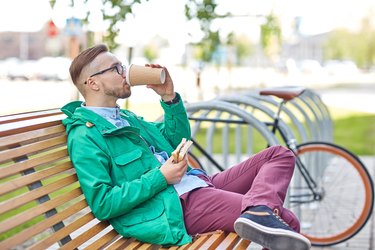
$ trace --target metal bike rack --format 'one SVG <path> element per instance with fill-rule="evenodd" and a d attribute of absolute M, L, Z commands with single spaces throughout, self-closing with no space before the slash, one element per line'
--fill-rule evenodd
<path fill-rule="evenodd" d="M 290 101 L 289 101 L 301 114 L 302 115 L 305 122 L 307 128 L 304 128 L 305 132 L 303 133 L 309 138 L 308 134 L 309 136 L 310 134 L 310 140 L 312 139 L 316 139 L 318 136 L 319 131 L 318 130 L 313 122 L 308 115 L 301 106 L 294 102 Z M 271 104 L 276 110 L 279 105 L 279 101 L 275 100 L 276 99 L 270 96 L 262 96 L 257 92 L 246 92 L 245 95 L 256 99 L 263 102 L 270 104 Z M 286 106 L 282 107 L 282 112 L 284 112 L 295 125 L 298 126 L 297 124 L 304 124 L 299 120 L 298 120 L 295 114 Z M 302 134 L 301 137 L 303 136 Z"/>
<path fill-rule="evenodd" d="M 245 136 L 247 144 L 246 147 L 246 156 L 248 157 L 251 153 L 250 147 L 252 146 L 252 139 L 248 132 L 244 135 L 242 129 L 245 125 L 248 131 L 256 130 L 269 146 L 280 144 L 275 136 L 271 133 L 266 125 L 244 109 L 235 104 L 218 100 L 213 100 L 196 103 L 186 103 L 185 106 L 190 120 L 196 122 L 193 126 L 193 131 L 192 136 L 194 139 L 199 129 L 196 124 L 201 128 L 209 123 L 209 126 L 205 127 L 207 130 L 206 135 L 206 142 L 205 151 L 210 155 L 214 155 L 214 151 L 213 149 L 215 132 L 217 132 L 220 126 L 222 134 L 222 160 L 220 161 L 225 167 L 229 167 L 229 145 L 230 141 L 229 136 L 230 126 L 235 128 L 235 162 L 240 162 L 243 155 L 241 147 L 244 136 Z M 211 173 L 215 172 L 214 167 L 208 160 L 205 165 L 207 172 Z"/>
<path fill-rule="evenodd" d="M 326 136 L 325 134 L 324 125 L 322 121 L 321 113 L 314 102 L 312 100 L 308 94 L 304 92 L 303 94 L 293 100 L 296 103 L 300 103 L 301 106 L 304 106 L 304 109 L 306 113 L 310 114 L 311 120 L 313 120 L 316 127 L 317 132 L 318 131 L 317 135 L 319 135 L 313 139 L 318 140 L 324 140 Z"/>
<path fill-rule="evenodd" d="M 332 118 L 328 109 L 328 108 L 321 99 L 319 95 L 315 92 L 309 89 L 306 89 L 305 93 L 301 96 L 305 96 L 309 98 L 309 102 L 313 104 L 309 106 L 313 108 L 315 107 L 316 113 L 319 115 L 321 124 L 322 124 L 324 134 L 323 139 L 326 141 L 333 141 L 333 125 Z"/>
<path fill-rule="evenodd" d="M 276 113 L 266 106 L 261 104 L 260 102 L 255 99 L 248 96 L 240 95 L 226 95 L 224 96 L 218 97 L 218 100 L 226 101 L 228 102 L 237 104 L 242 106 L 243 105 L 246 107 L 250 107 L 258 110 L 265 114 L 269 117 L 271 122 L 273 122 L 273 119 Z M 299 133 L 302 139 L 302 141 L 307 141 L 307 135 L 301 123 L 297 120 L 295 116 L 291 116 L 292 120 L 292 121 L 296 126 Z M 280 120 L 279 123 L 280 129 L 282 129 L 285 133 L 288 139 L 295 138 L 294 134 L 290 128 L 284 121 Z M 257 118 L 260 119 L 262 118 Z"/>

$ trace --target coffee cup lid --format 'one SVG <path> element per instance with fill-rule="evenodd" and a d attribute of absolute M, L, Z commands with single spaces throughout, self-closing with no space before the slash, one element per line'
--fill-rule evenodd
<path fill-rule="evenodd" d="M 160 80 L 163 85 L 165 82 L 166 76 L 165 75 L 165 71 L 163 68 L 160 75 Z"/>
<path fill-rule="evenodd" d="M 130 82 L 129 71 L 130 73 L 130 68 L 131 68 L 133 64 L 131 64 L 127 67 L 126 74 L 126 82 L 131 86 L 132 86 Z"/>

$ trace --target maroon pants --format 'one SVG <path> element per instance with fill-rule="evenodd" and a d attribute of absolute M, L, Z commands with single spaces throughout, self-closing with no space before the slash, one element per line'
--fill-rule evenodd
<path fill-rule="evenodd" d="M 190 235 L 218 230 L 234 232 L 234 222 L 248 206 L 265 205 L 269 207 L 273 210 L 277 209 L 279 214 L 283 220 L 291 226 L 295 231 L 299 232 L 300 226 L 298 218 L 289 210 L 283 207 L 284 200 L 286 196 L 287 190 L 294 171 L 295 161 L 293 153 L 284 147 L 280 146 L 273 146 L 230 168 L 222 172 L 209 177 L 200 176 L 211 186 L 194 190 L 185 194 L 180 197 L 183 209 L 186 229 Z"/>

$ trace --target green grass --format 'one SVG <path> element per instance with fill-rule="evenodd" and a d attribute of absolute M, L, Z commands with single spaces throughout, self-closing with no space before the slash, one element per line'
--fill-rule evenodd
<path fill-rule="evenodd" d="M 354 153 L 358 155 L 375 155 L 375 115 L 366 115 L 363 114 L 359 115 L 351 115 L 344 117 L 339 118 L 334 120 L 334 142 L 345 147 Z"/>

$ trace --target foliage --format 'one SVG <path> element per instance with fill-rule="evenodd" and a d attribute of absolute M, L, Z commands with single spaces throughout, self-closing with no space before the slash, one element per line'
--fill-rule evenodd
<path fill-rule="evenodd" d="M 188 20 L 197 19 L 199 22 L 203 37 L 200 42 L 194 44 L 197 48 L 198 53 L 197 54 L 198 60 L 205 62 L 208 62 L 212 60 L 214 52 L 216 51 L 221 43 L 220 38 L 220 31 L 215 31 L 211 30 L 211 26 L 214 19 L 226 17 L 228 15 L 219 15 L 214 12 L 217 6 L 214 0 L 202 0 L 204 1 L 196 0 L 188 0 L 185 6 L 185 15 Z"/>
<path fill-rule="evenodd" d="M 230 47 L 236 49 L 236 54 L 238 59 L 237 63 L 240 64 L 249 53 L 247 46 L 252 46 L 243 41 L 236 41 L 237 37 L 234 37 L 232 33 L 226 38 L 228 42 L 222 41 L 225 39 L 221 36 L 220 29 L 214 30 L 212 24 L 215 20 L 223 18 L 233 17 L 232 13 L 228 13 L 219 15 L 216 11 L 218 5 L 215 0 L 185 0 L 185 15 L 188 21 L 198 21 L 201 33 L 201 39 L 197 42 L 192 43 L 195 49 L 197 59 L 202 62 L 211 62 L 218 51 L 221 44 L 227 43 Z M 334 59 L 343 60 L 347 59 L 355 61 L 359 67 L 368 68 L 375 64 L 375 35 L 374 28 L 370 26 L 374 21 L 372 16 L 369 16 L 363 20 L 361 31 L 356 33 L 340 30 L 333 31 L 324 47 L 325 59 Z M 127 16 L 133 14 L 133 6 L 149 0 L 101 0 L 103 19 L 108 22 L 108 29 L 103 39 L 108 45 L 111 50 L 119 46 L 116 39 L 120 29 L 118 24 L 126 20 Z M 269 15 L 265 16 L 265 21 L 261 26 L 261 44 L 265 53 L 271 60 L 275 60 L 280 52 L 282 40 L 282 32 L 280 23 L 277 16 L 272 11 Z M 51 7 L 55 4 L 55 0 L 50 0 Z M 84 20 L 87 24 L 90 13 L 87 13 L 87 18 Z M 71 0 L 72 5 L 78 0 Z M 89 33 L 88 40 L 92 41 Z"/>
<path fill-rule="evenodd" d="M 217 5 L 215 0 L 186 0 L 185 9 L 185 16 L 190 21 L 194 20 L 199 22 L 202 37 L 199 41 L 192 44 L 195 49 L 195 54 L 198 60 L 204 62 L 209 62 L 213 60 L 214 55 L 218 50 L 220 45 L 225 43 L 221 37 L 220 30 L 212 30 L 212 24 L 214 20 L 222 18 L 231 17 L 230 13 L 220 15 L 215 12 Z M 108 28 L 103 38 L 103 40 L 108 46 L 111 51 L 119 46 L 116 40 L 120 30 L 119 23 L 126 21 L 126 19 L 129 14 L 133 14 L 133 6 L 149 0 L 101 0 L 103 6 L 101 10 L 103 15 L 103 19 L 108 22 Z M 281 33 L 276 18 L 271 14 L 264 26 L 265 39 L 263 39 L 267 48 L 274 43 L 268 41 L 275 33 L 279 39 Z M 235 41 L 235 37 L 228 37 L 227 41 L 231 40 L 231 46 L 236 48 L 236 54 L 239 59 L 238 63 L 241 63 L 244 57 L 250 54 L 251 44 L 242 39 L 239 41 Z M 154 52 L 149 47 L 145 48 L 146 56 L 151 58 L 155 55 L 150 55 Z M 90 13 L 88 12 L 86 17 L 83 21 L 87 24 Z M 87 38 L 90 44 L 93 40 L 89 33 Z M 76 0 L 71 0 L 73 7 Z M 51 0 L 51 5 L 53 5 L 55 1 Z M 85 0 L 86 4 L 89 0 Z"/>
<path fill-rule="evenodd" d="M 244 60 L 250 55 L 252 54 L 254 50 L 254 46 L 247 36 L 243 35 L 234 35 L 232 39 L 233 39 L 233 41 L 229 43 L 228 44 L 228 45 L 232 45 L 235 49 L 235 50 L 237 61 L 236 65 L 238 66 L 242 65 Z"/>
<path fill-rule="evenodd" d="M 120 29 L 118 25 L 119 22 L 125 21 L 128 14 L 132 14 L 133 12 L 132 8 L 134 4 L 140 4 L 142 0 L 128 0 L 124 1 L 122 0 L 101 0 L 103 5 L 102 9 L 103 19 L 104 20 L 109 22 L 109 27 L 108 25 L 107 33 L 104 35 L 103 40 L 108 46 L 110 50 L 116 49 L 119 45 L 116 41 L 116 37 L 118 36 Z M 90 13 L 88 12 L 84 22 L 87 23 Z M 73 6 L 75 0 L 71 0 Z M 86 4 L 89 0 L 85 0 Z M 143 1 L 149 1 L 145 0 Z"/>
<path fill-rule="evenodd" d="M 148 62 L 153 62 L 158 56 L 158 50 L 155 45 L 151 43 L 151 44 L 146 45 L 143 49 L 143 53 L 146 58 L 147 58 Z"/>
<path fill-rule="evenodd" d="M 281 28 L 278 18 L 272 13 L 270 15 L 266 16 L 266 20 L 264 24 L 261 25 L 261 44 L 264 50 L 266 55 L 270 57 L 271 59 L 278 55 L 279 53 L 282 40 L 281 35 L 282 35 Z"/>
<path fill-rule="evenodd" d="M 368 17 L 363 20 L 362 25 L 360 31 L 355 33 L 347 30 L 339 29 L 333 31 L 330 35 L 327 41 L 324 45 L 324 56 L 326 60 L 332 59 L 343 60 L 351 60 L 355 62 L 359 67 L 364 68 L 368 68 L 375 64 L 375 30 L 371 26 L 371 18 Z"/>

